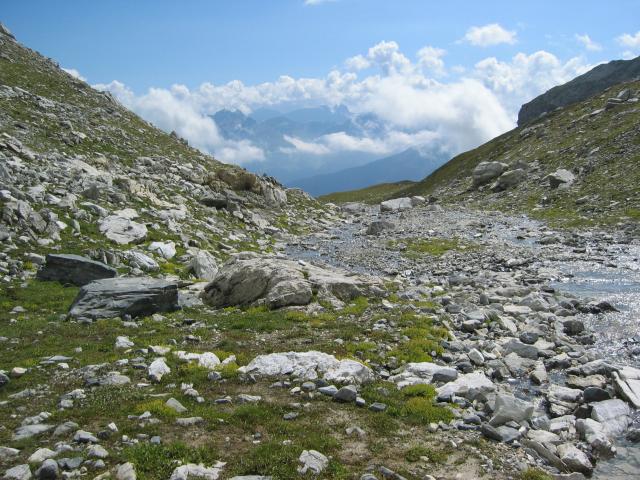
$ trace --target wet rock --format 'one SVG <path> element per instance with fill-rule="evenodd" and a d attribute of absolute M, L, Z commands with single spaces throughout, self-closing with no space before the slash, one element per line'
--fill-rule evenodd
<path fill-rule="evenodd" d="M 610 399 L 611 395 L 605 390 L 601 388 L 597 387 L 586 387 L 583 392 L 583 399 L 585 403 L 599 402 Z"/>
<path fill-rule="evenodd" d="M 598 402 L 592 403 L 591 418 L 603 424 L 606 431 L 613 435 L 620 435 L 627 429 L 631 422 L 630 415 L 631 411 L 628 405 L 623 401 L 619 399 L 611 399 Z"/>
<path fill-rule="evenodd" d="M 612 373 L 614 387 L 620 396 L 629 402 L 636 408 L 640 408 L 640 369 L 626 366 Z"/>
<path fill-rule="evenodd" d="M 78 286 L 82 286 L 99 279 L 113 278 L 117 276 L 117 271 L 113 268 L 101 263 L 82 256 L 70 254 L 48 254 L 46 257 L 46 262 L 44 267 L 37 272 L 37 279 L 45 281 L 57 281 L 64 284 L 73 284 Z"/>
<path fill-rule="evenodd" d="M 453 395 L 460 396 L 472 401 L 496 390 L 494 385 L 483 373 L 475 372 L 462 375 L 455 381 L 447 383 L 437 389 L 438 398 L 449 398 Z"/>
<path fill-rule="evenodd" d="M 71 307 L 69 315 L 82 320 L 91 320 L 129 315 L 133 317 L 145 316 L 160 312 L 169 312 L 179 309 L 177 284 L 154 278 L 114 278 L 95 281 L 82 287 Z"/>
<path fill-rule="evenodd" d="M 558 455 L 561 460 L 567 467 L 571 471 L 583 473 L 590 476 L 593 471 L 593 466 L 586 454 L 570 443 L 560 444 L 557 448 Z"/>
<path fill-rule="evenodd" d="M 583 333 L 585 329 L 584 323 L 582 321 L 575 319 L 571 319 L 563 322 L 564 332 L 568 335 L 574 336 Z"/>
<path fill-rule="evenodd" d="M 503 425 L 511 421 L 520 422 L 524 420 L 528 420 L 532 415 L 534 411 L 534 405 L 528 402 L 521 400 L 510 395 L 500 393 L 496 395 L 495 402 L 494 413 L 489 422 L 490 426 L 497 427 Z"/>
<path fill-rule="evenodd" d="M 578 419 L 576 422 L 576 429 L 582 439 L 588 443 L 594 452 L 601 456 L 609 457 L 615 453 L 615 449 L 612 444 L 608 434 L 604 426 L 600 423 L 592 419 L 589 418 L 585 419 Z"/>

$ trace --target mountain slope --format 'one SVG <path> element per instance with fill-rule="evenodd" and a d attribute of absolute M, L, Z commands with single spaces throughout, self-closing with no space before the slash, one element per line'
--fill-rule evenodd
<path fill-rule="evenodd" d="M 129 259 L 132 248 L 144 252 L 157 261 L 166 272 L 187 275 L 191 259 L 204 250 L 219 262 L 238 249 L 270 250 L 275 242 L 275 235 L 314 227 L 314 219 L 326 215 L 315 202 L 299 191 L 287 191 L 272 178 L 257 176 L 233 165 L 224 164 L 190 147 L 175 135 L 160 131 L 120 105 L 108 94 L 99 92 L 61 70 L 54 62 L 20 45 L 12 36 L 0 32 L 0 203 L 0 248 L 4 256 L 0 272 L 11 277 L 27 274 L 45 253 L 62 250 L 90 255 L 125 270 L 137 268 Z M 174 242 L 178 254 L 171 258 L 158 257 L 148 250 L 153 241 Z M 107 224 L 130 229 L 131 242 L 118 243 L 108 231 Z M 134 239 L 133 231 L 145 233 Z"/>
<path fill-rule="evenodd" d="M 518 115 L 518 125 L 521 126 L 541 116 L 554 110 L 586 99 L 603 91 L 611 86 L 640 78 L 640 57 L 630 60 L 617 60 L 600 65 L 564 84 L 553 88 L 522 106 Z"/>
<path fill-rule="evenodd" d="M 424 156 L 416 148 L 410 148 L 398 154 L 359 166 L 338 171 L 333 173 L 315 176 L 290 182 L 289 185 L 303 189 L 313 195 L 322 195 L 337 192 L 359 189 L 377 184 L 422 179 L 445 161 L 445 157 L 441 155 Z"/>
<path fill-rule="evenodd" d="M 534 217 L 550 220 L 558 225 L 572 226 L 620 223 L 637 225 L 640 214 L 640 103 L 640 80 L 614 86 L 599 94 L 579 103 L 554 112 L 527 126 L 514 129 L 475 149 L 457 156 L 422 181 L 393 195 L 397 197 L 412 195 L 432 195 L 444 202 L 457 202 L 482 208 L 492 208 L 512 212 L 528 213 Z M 473 170 L 482 162 L 503 162 L 507 171 L 519 169 L 520 183 L 503 191 L 493 191 L 490 184 L 474 188 L 473 183 Z M 575 181 L 567 188 L 551 188 L 548 175 L 565 168 L 575 176 Z"/>

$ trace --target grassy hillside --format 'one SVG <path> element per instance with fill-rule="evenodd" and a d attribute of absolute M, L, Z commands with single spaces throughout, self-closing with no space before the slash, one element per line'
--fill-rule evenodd
<path fill-rule="evenodd" d="M 415 195 L 432 195 L 445 203 L 459 202 L 480 208 L 491 208 L 513 213 L 526 213 L 535 218 L 548 220 L 560 226 L 586 226 L 596 224 L 636 223 L 640 215 L 640 103 L 634 100 L 640 93 L 640 81 L 615 86 L 588 100 L 557 111 L 532 124 L 512 130 L 475 149 L 457 156 L 422 181 L 390 193 L 387 198 Z M 515 168 L 517 163 L 526 170 L 525 180 L 514 188 L 494 194 L 489 188 L 473 189 L 471 176 L 474 168 L 482 161 L 499 161 Z M 572 188 L 551 190 L 543 178 L 560 168 L 568 169 L 577 176 Z M 630 89 L 632 99 L 609 109 L 605 109 L 606 100 L 625 89 Z"/>
<path fill-rule="evenodd" d="M 361 189 L 349 191 L 332 193 L 318 197 L 319 201 L 326 202 L 336 203 L 361 202 L 371 204 L 378 203 L 383 200 L 390 197 L 395 197 L 397 193 L 411 187 L 415 183 L 410 181 L 404 181 L 395 183 L 384 183 Z"/>

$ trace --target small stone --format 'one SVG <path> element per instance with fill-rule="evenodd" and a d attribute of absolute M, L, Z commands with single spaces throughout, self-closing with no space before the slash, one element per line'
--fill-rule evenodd
<path fill-rule="evenodd" d="M 187 408 L 182 405 L 179 401 L 174 398 L 169 398 L 165 403 L 166 406 L 172 409 L 178 413 L 183 413 L 187 411 Z"/>
<path fill-rule="evenodd" d="M 352 385 L 348 385 L 339 389 L 334 396 L 334 400 L 341 402 L 347 403 L 351 402 L 355 402 L 357 395 L 357 391 L 356 387 Z"/>
<path fill-rule="evenodd" d="M 132 463 L 128 462 L 127 463 L 119 465 L 116 471 L 116 480 L 136 480 L 137 476 L 136 475 L 135 469 Z"/>
<path fill-rule="evenodd" d="M 329 462 L 328 458 L 318 451 L 312 450 L 304 450 L 299 457 L 299 461 L 302 465 L 298 467 L 298 472 L 303 475 L 304 475 L 308 472 L 318 475 L 328 466 Z"/>

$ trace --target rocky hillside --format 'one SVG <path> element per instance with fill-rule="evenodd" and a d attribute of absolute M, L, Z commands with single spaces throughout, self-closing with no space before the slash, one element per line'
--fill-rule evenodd
<path fill-rule="evenodd" d="M 475 149 L 457 156 L 424 180 L 393 194 L 393 198 L 415 195 L 430 196 L 432 200 L 447 203 L 462 202 L 467 205 L 529 215 L 563 227 L 618 224 L 635 226 L 640 215 L 640 197 L 637 186 L 640 180 L 640 80 L 613 86 L 601 93 L 579 103 L 557 110 L 530 124 L 516 128 Z"/>
<path fill-rule="evenodd" d="M 613 85 L 640 79 L 640 57 L 630 60 L 618 60 L 600 65 L 564 84 L 555 87 L 522 106 L 518 115 L 518 125 L 522 126 L 550 112 L 584 100 L 605 90 Z"/>
<path fill-rule="evenodd" d="M 44 261 L 44 254 L 57 251 L 85 254 L 124 271 L 146 271 L 176 274 L 185 278 L 190 275 L 211 277 L 196 265 L 200 261 L 213 265 L 239 250 L 269 251 L 289 232 L 315 228 L 328 211 L 298 190 L 286 190 L 272 178 L 256 176 L 240 168 L 222 163 L 192 148 L 174 134 L 163 133 L 124 108 L 108 94 L 99 92 L 61 70 L 56 63 L 22 46 L 5 30 L 0 35 L 0 203 L 2 214 L 0 226 L 0 270 L 5 280 L 20 276 Z"/>

